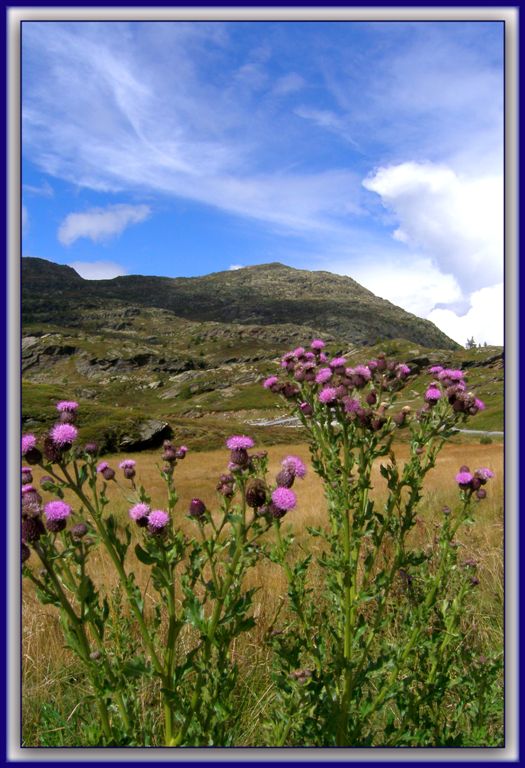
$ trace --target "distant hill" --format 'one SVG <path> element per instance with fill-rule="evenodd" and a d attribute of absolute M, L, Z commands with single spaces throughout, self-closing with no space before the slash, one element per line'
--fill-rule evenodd
<path fill-rule="evenodd" d="M 107 280 L 83 280 L 73 269 L 40 259 L 27 257 L 22 259 L 22 323 L 44 322 L 79 327 L 90 310 L 105 307 L 119 309 L 123 306 L 164 309 L 178 317 L 193 321 L 211 321 L 241 325 L 305 325 L 325 333 L 333 334 L 352 344 L 374 344 L 383 339 L 403 338 L 428 347 L 456 350 L 459 346 L 430 322 L 417 317 L 378 297 L 349 277 L 335 275 L 328 272 L 300 270 L 274 263 L 215 273 L 195 278 L 172 278 L 130 275 Z"/>

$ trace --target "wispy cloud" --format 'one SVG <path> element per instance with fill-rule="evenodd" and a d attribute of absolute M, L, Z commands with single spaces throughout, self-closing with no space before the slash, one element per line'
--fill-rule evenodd
<path fill-rule="evenodd" d="M 243 268 L 244 266 L 245 265 L 233 264 L 229 266 L 229 271 L 235 271 Z"/>
<path fill-rule="evenodd" d="M 70 213 L 60 225 L 57 234 L 59 241 L 67 247 L 80 238 L 88 238 L 95 242 L 105 242 L 114 237 L 121 234 L 128 226 L 144 221 L 150 214 L 150 208 L 145 205 L 112 205 L 105 208 L 94 208 L 82 213 Z"/>
<path fill-rule="evenodd" d="M 39 186 L 36 186 L 27 184 L 23 184 L 22 190 L 26 194 L 33 195 L 48 198 L 52 198 L 54 195 L 54 191 L 49 182 L 45 181 Z"/>
<path fill-rule="evenodd" d="M 301 91 L 306 86 L 306 82 L 302 76 L 294 72 L 291 72 L 277 79 L 273 87 L 273 93 L 282 96 Z"/>
<path fill-rule="evenodd" d="M 67 264 L 72 268 L 83 278 L 89 280 L 100 280 L 109 279 L 127 274 L 127 270 L 120 265 L 113 262 L 105 261 L 83 262 L 78 261 Z"/>
<path fill-rule="evenodd" d="M 350 127 L 349 122 L 332 111 L 315 109 L 304 107 L 299 107 L 294 111 L 299 117 L 312 122 L 320 127 L 328 130 L 338 136 L 349 142 L 356 147 L 358 147 L 357 142 L 353 139 Z"/>

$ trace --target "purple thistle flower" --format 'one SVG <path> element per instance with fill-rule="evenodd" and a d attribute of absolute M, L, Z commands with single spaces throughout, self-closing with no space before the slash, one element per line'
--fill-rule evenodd
<path fill-rule="evenodd" d="M 444 370 L 442 366 L 438 365 L 433 365 L 435 366 L 432 366 L 428 369 L 429 373 L 434 374 L 436 375 L 440 373 Z"/>
<path fill-rule="evenodd" d="M 494 477 L 494 472 L 488 468 L 486 467 L 475 470 L 475 475 L 481 479 L 485 481 L 489 479 Z"/>
<path fill-rule="evenodd" d="M 243 435 L 235 435 L 228 438 L 226 442 L 226 446 L 231 450 L 252 448 L 254 445 L 254 441 L 250 437 Z"/>
<path fill-rule="evenodd" d="M 263 387 L 267 389 L 271 389 L 274 385 L 278 383 L 279 379 L 275 376 L 270 376 L 270 377 L 266 379 L 263 383 Z"/>
<path fill-rule="evenodd" d="M 425 393 L 424 398 L 426 402 L 434 404 L 438 400 L 443 396 L 440 389 L 434 386 L 429 386 Z"/>
<path fill-rule="evenodd" d="M 32 434 L 22 435 L 21 445 L 22 455 L 26 453 L 36 447 L 36 443 L 37 441 L 35 435 Z"/>
<path fill-rule="evenodd" d="M 323 363 L 327 363 L 328 362 L 328 358 L 325 354 L 324 352 L 319 352 L 319 362 Z"/>
<path fill-rule="evenodd" d="M 361 403 L 356 398 L 345 397 L 343 401 L 344 405 L 344 409 L 346 413 L 356 413 L 361 407 Z"/>
<path fill-rule="evenodd" d="M 126 459 L 119 463 L 119 468 L 123 469 L 124 475 L 126 479 L 133 479 L 136 473 L 135 468 L 136 462 L 131 459 Z"/>
<path fill-rule="evenodd" d="M 481 411 L 485 409 L 485 403 L 481 400 L 477 398 L 475 398 L 475 400 L 474 407 L 479 411 Z"/>
<path fill-rule="evenodd" d="M 330 368 L 334 369 L 343 368 L 346 366 L 346 359 L 343 357 L 339 357 L 331 360 L 329 363 Z"/>
<path fill-rule="evenodd" d="M 44 509 L 44 513 L 47 521 L 54 520 L 63 520 L 71 515 L 72 509 L 70 505 L 61 500 L 54 500 L 45 504 Z"/>
<path fill-rule="evenodd" d="M 320 339 L 314 339 L 311 343 L 311 349 L 318 351 L 322 350 L 326 345 L 324 341 Z"/>
<path fill-rule="evenodd" d="M 68 504 L 60 500 L 56 500 L 47 503 L 44 507 L 44 512 L 46 519 L 46 526 L 48 530 L 54 533 L 58 533 L 65 528 L 67 518 L 71 515 L 72 509 Z"/>
<path fill-rule="evenodd" d="M 329 367 L 320 369 L 315 378 L 316 383 L 322 384 L 328 381 L 332 378 L 333 372 Z"/>
<path fill-rule="evenodd" d="M 72 444 L 79 434 L 77 428 L 70 424 L 66 423 L 62 423 L 54 425 L 50 432 L 50 436 L 54 444 L 62 448 L 66 448 L 72 445 Z"/>
<path fill-rule="evenodd" d="M 66 412 L 70 413 L 74 413 L 78 409 L 79 405 L 76 401 L 61 401 L 56 404 L 56 408 L 59 413 Z"/>
<path fill-rule="evenodd" d="M 456 475 L 455 479 L 459 486 L 464 489 L 469 488 L 471 483 L 473 479 L 473 475 L 467 471 L 461 471 Z"/>
<path fill-rule="evenodd" d="M 281 463 L 281 465 L 283 468 L 291 470 L 295 476 L 300 478 L 304 478 L 307 470 L 305 465 L 299 457 L 292 455 L 290 455 L 285 457 Z"/>
<path fill-rule="evenodd" d="M 283 511 L 287 511 L 293 509 L 296 505 L 297 501 L 295 493 L 291 490 L 283 487 L 277 487 L 271 495 L 272 501 L 276 508 Z"/>
<path fill-rule="evenodd" d="M 402 378 L 409 375 L 410 373 L 410 369 L 408 365 L 401 363 L 396 366 L 396 372 L 397 376 Z"/>
<path fill-rule="evenodd" d="M 168 524 L 169 520 L 169 515 L 165 511 L 161 510 L 154 510 L 149 513 L 148 519 L 148 531 L 153 534 L 157 534 L 162 533 Z"/>
<path fill-rule="evenodd" d="M 365 379 L 365 381 L 369 381 L 372 375 L 369 367 L 364 365 L 357 365 L 353 370 L 354 375 L 357 375 Z"/>
<path fill-rule="evenodd" d="M 321 403 L 326 404 L 330 404 L 334 403 L 337 399 L 337 389 L 330 387 L 326 387 L 319 393 L 318 398 Z"/>
<path fill-rule="evenodd" d="M 314 353 L 309 351 L 306 351 L 304 355 L 304 357 L 308 362 L 312 362 L 315 361 L 316 357 Z"/>
<path fill-rule="evenodd" d="M 130 518 L 140 525 L 142 520 L 146 523 L 151 510 L 148 504 L 141 502 L 129 509 L 128 513 Z"/>
<path fill-rule="evenodd" d="M 305 355 L 305 351 L 304 347 L 299 347 L 295 349 L 294 349 L 292 353 L 293 356 L 297 358 L 303 357 Z"/>
<path fill-rule="evenodd" d="M 176 450 L 175 454 L 177 459 L 181 460 L 185 458 L 186 453 L 188 452 L 188 448 L 187 447 L 183 445 L 184 446 L 179 446 Z"/>
<path fill-rule="evenodd" d="M 464 379 L 465 375 L 461 370 L 443 369 L 438 374 L 438 379 L 441 381 L 449 380 L 450 381 L 460 381 Z"/>

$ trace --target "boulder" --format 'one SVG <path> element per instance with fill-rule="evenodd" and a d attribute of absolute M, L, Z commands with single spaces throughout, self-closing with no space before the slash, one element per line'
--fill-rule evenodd
<path fill-rule="evenodd" d="M 161 445 L 164 440 L 169 439 L 173 436 L 173 431 L 168 422 L 152 419 L 148 419 L 136 424 L 132 433 L 122 436 L 119 443 L 120 450 L 134 450 L 138 451 L 157 447 Z"/>

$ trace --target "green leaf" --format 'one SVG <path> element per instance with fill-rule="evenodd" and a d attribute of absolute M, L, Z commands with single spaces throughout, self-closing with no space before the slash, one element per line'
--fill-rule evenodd
<path fill-rule="evenodd" d="M 151 555 L 137 543 L 135 547 L 135 553 L 139 561 L 147 565 L 150 565 L 156 562 L 156 558 Z"/>

